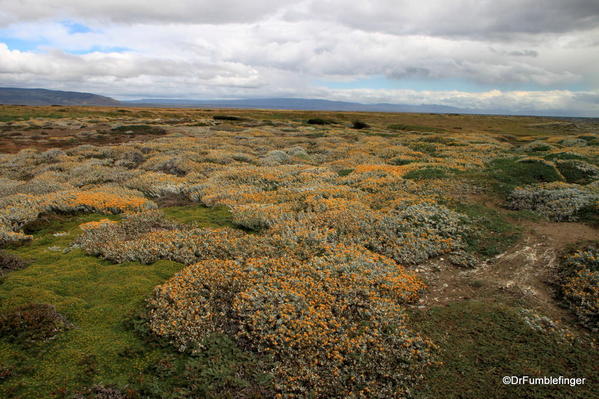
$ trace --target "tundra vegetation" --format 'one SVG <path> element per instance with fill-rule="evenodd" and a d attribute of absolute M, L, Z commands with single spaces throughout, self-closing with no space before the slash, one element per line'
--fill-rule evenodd
<path fill-rule="evenodd" d="M 546 118 L 489 116 L 169 109 L 69 108 L 1 106 L 0 111 L 0 335 L 0 396 L 10 398 L 416 398 L 591 397 L 595 386 L 502 386 L 502 375 L 567 376 L 597 381 L 596 346 L 599 308 L 597 230 L 599 219 L 599 123 L 594 120 L 553 120 Z M 537 271 L 517 263 L 518 248 L 537 239 L 520 251 L 532 251 L 544 241 L 553 257 Z M 576 233 L 563 242 L 553 236 L 540 237 L 540 229 L 552 235 L 564 225 Z M 514 281 L 502 284 L 495 276 L 507 273 Z M 533 288 L 519 281 L 535 278 Z"/>

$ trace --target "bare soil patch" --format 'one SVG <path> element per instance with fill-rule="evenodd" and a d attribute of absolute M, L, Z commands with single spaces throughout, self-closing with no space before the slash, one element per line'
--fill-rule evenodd
<path fill-rule="evenodd" d="M 558 256 L 566 247 L 582 241 L 599 240 L 599 230 L 581 223 L 561 223 L 523 221 L 522 225 L 526 230 L 524 238 L 510 249 L 484 262 L 475 269 L 463 269 L 453 266 L 443 256 L 416 268 L 429 284 L 427 291 L 420 301 L 419 308 L 438 305 L 447 305 L 451 303 L 471 299 L 496 302 L 504 302 L 507 297 L 511 301 L 523 303 L 550 317 L 554 320 L 564 322 L 571 325 L 575 324 L 573 316 L 557 302 L 553 286 L 558 264 Z"/>

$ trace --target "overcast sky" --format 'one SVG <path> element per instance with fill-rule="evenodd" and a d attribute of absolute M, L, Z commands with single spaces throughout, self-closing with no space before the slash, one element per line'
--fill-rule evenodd
<path fill-rule="evenodd" d="M 0 0 L 0 86 L 35 87 L 95 92 L 121 99 L 146 98 L 197 98 L 304 97 L 374 103 L 438 104 L 486 110 L 556 112 L 599 116 L 599 0 L 365 0 L 352 2 L 347 0 L 93 0 Z"/>

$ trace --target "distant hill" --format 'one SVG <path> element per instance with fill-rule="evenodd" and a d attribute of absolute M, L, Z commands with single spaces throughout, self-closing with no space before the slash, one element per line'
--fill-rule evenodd
<path fill-rule="evenodd" d="M 0 88 L 0 104 L 35 105 L 71 105 L 94 106 L 120 106 L 120 102 L 111 98 L 90 93 L 50 90 L 44 89 Z"/>
<path fill-rule="evenodd" d="M 70 105 L 93 106 L 165 107 L 182 108 L 229 108 L 252 109 L 291 110 L 322 111 L 390 112 L 424 113 L 502 115 L 527 115 L 560 117 L 594 117 L 596 116 L 569 110 L 553 110 L 543 111 L 532 109 L 521 109 L 517 111 L 505 109 L 467 109 L 435 104 L 400 104 L 382 103 L 368 104 L 353 102 L 303 98 L 255 98 L 228 100 L 195 100 L 173 99 L 144 99 L 125 101 L 118 101 L 109 97 L 89 93 L 40 89 L 6 88 L 0 87 L 0 104 L 37 105 Z"/>
<path fill-rule="evenodd" d="M 238 108 L 276 109 L 293 110 L 312 110 L 335 111 L 362 111 L 385 112 L 404 112 L 427 113 L 465 113 L 470 111 L 468 110 L 447 106 L 439 105 L 415 105 L 380 103 L 374 104 L 365 104 L 352 102 L 297 98 L 257 98 L 255 99 L 223 100 L 189 100 L 167 99 L 145 99 L 130 101 L 124 101 L 121 103 L 132 106 L 146 106 L 195 107 Z"/>
<path fill-rule="evenodd" d="M 354 102 L 299 98 L 254 98 L 252 99 L 222 100 L 192 100 L 170 99 L 144 99 L 129 101 L 123 101 L 122 104 L 134 107 L 170 107 L 193 108 L 233 108 L 256 109 L 302 110 L 325 111 L 349 111 L 427 113 L 497 115 L 546 116 L 553 117 L 596 117 L 583 112 L 578 112 L 571 110 L 544 110 L 528 109 L 512 110 L 499 108 L 489 109 L 481 109 L 461 108 L 435 104 L 398 104 L 384 103 L 366 104 Z"/>

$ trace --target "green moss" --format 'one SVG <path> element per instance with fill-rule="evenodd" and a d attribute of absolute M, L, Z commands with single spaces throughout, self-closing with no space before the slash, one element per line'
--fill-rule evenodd
<path fill-rule="evenodd" d="M 190 205 L 186 206 L 182 206 L 163 208 L 162 210 L 166 216 L 178 222 L 198 225 L 209 227 L 233 227 L 232 219 L 232 215 L 229 209 L 224 206 L 219 206 L 210 208 L 199 205 Z"/>
<path fill-rule="evenodd" d="M 0 364 L 12 371 L 11 375 L 0 386 L 0 397 L 28 397 L 43 398 L 52 397 L 52 392 L 77 390 L 86 385 L 103 383 L 124 386 L 137 378 L 159 359 L 172 352 L 172 348 L 148 347 L 136 333 L 125 325 L 129 315 L 137 310 L 156 285 L 160 284 L 182 268 L 181 264 L 168 261 L 160 261 L 150 265 L 135 263 L 114 264 L 86 255 L 77 248 L 63 253 L 81 231 L 77 226 L 85 222 L 102 219 L 106 215 L 82 215 L 82 216 L 50 218 L 46 223 L 37 225 L 33 232 L 34 238 L 30 243 L 7 251 L 28 260 L 30 264 L 29 268 L 11 272 L 0 286 L 0 311 L 7 311 L 31 302 L 46 303 L 54 306 L 74 327 L 58 335 L 55 339 L 31 349 L 25 349 L 5 339 L 0 339 Z M 171 217 L 182 222 L 192 222 L 205 226 L 230 224 L 230 215 L 225 208 L 168 207 L 165 212 Z M 136 356 L 121 356 L 126 351 L 135 351 Z M 93 359 L 93 366 L 90 372 L 90 359 Z"/>
<path fill-rule="evenodd" d="M 568 160 L 557 163 L 557 167 L 560 172 L 564 177 L 568 183 L 582 184 L 583 185 L 590 183 L 596 179 L 596 169 L 591 169 L 592 165 L 579 161 L 573 160 Z"/>
<path fill-rule="evenodd" d="M 223 335 L 216 334 L 211 336 L 203 343 L 205 350 L 193 357 L 179 353 L 165 353 L 154 363 L 149 365 L 138 378 L 132 381 L 131 387 L 145 398 L 227 398 L 240 397 L 257 398 L 272 397 L 272 377 L 269 371 L 272 367 L 272 362 L 268 359 L 259 357 L 252 353 L 243 350 L 229 338 Z M 178 392 L 178 396 L 173 395 L 174 390 Z M 132 356 L 140 356 L 135 351 Z"/>
<path fill-rule="evenodd" d="M 415 151 L 421 152 L 435 157 L 440 156 L 437 152 L 437 147 L 435 144 L 431 143 L 420 142 L 416 142 L 408 145 L 409 148 Z"/>
<path fill-rule="evenodd" d="M 521 236 L 521 229 L 517 226 L 509 222 L 506 217 L 496 210 L 484 206 L 480 204 L 461 202 L 447 204 L 449 207 L 460 213 L 467 215 L 471 222 L 473 229 L 464 238 L 468 251 L 488 257 L 494 256 L 503 252 L 516 243 Z"/>
<path fill-rule="evenodd" d="M 428 167 L 425 168 L 414 170 L 407 173 L 404 176 L 405 179 L 419 180 L 436 179 L 443 179 L 449 177 L 447 169 Z"/>
<path fill-rule="evenodd" d="M 569 152 L 560 152 L 558 153 L 549 154 L 543 158 L 551 161 L 558 160 L 587 160 L 587 158 L 578 154 Z"/>
<path fill-rule="evenodd" d="M 493 160 L 489 163 L 485 173 L 488 178 L 492 179 L 492 183 L 496 191 L 503 194 L 507 194 L 516 187 L 535 183 L 559 181 L 564 180 L 556 168 L 541 161 L 537 160 L 526 160 L 522 161 L 517 158 L 501 158 Z"/>
<path fill-rule="evenodd" d="M 424 385 L 416 390 L 417 398 L 479 399 L 510 398 L 594 398 L 594 382 L 599 376 L 596 364 L 596 352 L 589 344 L 581 342 L 568 343 L 560 341 L 549 331 L 545 332 L 534 330 L 525 323 L 518 313 L 518 309 L 509 306 L 475 301 L 466 301 L 442 307 L 434 307 L 429 310 L 414 312 L 412 318 L 415 327 L 435 341 L 442 348 L 438 354 L 443 364 L 427 371 Z M 587 384 L 574 387 L 566 385 L 502 385 L 502 376 L 538 376 L 586 377 Z"/>

